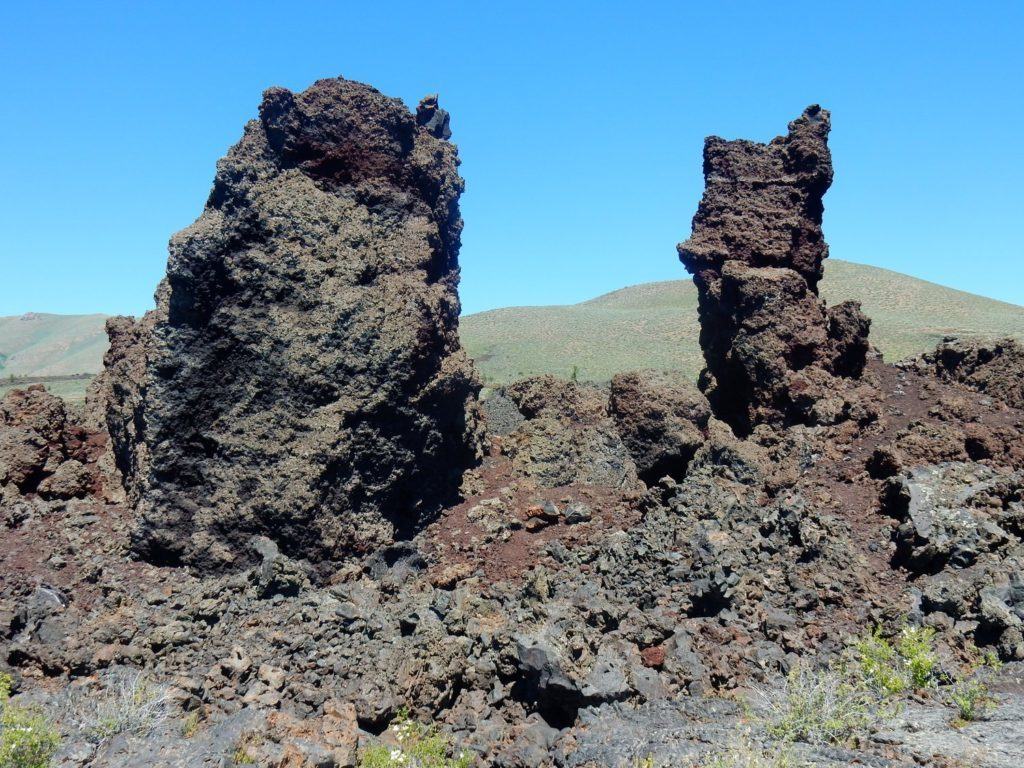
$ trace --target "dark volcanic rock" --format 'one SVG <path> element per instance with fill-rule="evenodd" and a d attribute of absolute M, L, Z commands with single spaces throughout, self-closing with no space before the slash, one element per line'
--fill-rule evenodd
<path fill-rule="evenodd" d="M 833 395 L 836 388 L 813 373 L 799 381 L 798 373 L 813 367 L 833 376 L 858 377 L 864 368 L 869 322 L 856 303 L 847 302 L 827 311 L 816 290 L 828 250 L 821 230 L 822 198 L 832 181 L 832 163 L 826 140 L 830 129 L 829 112 L 813 105 L 789 125 L 789 133 L 766 144 L 709 137 L 704 146 L 705 192 L 693 221 L 693 235 L 677 249 L 698 288 L 702 346 L 707 364 L 700 383 L 716 414 L 743 435 L 760 423 L 779 425 L 835 420 L 849 415 L 830 407 L 825 414 L 814 412 L 813 401 Z"/>
<path fill-rule="evenodd" d="M 121 318 L 110 323 L 106 419 L 130 497 L 140 503 L 135 552 L 154 561 L 220 569 L 253 561 L 249 538 L 260 534 L 274 541 L 285 555 L 323 561 L 373 549 L 416 527 L 421 519 L 455 497 L 463 470 L 480 454 L 475 399 L 479 385 L 457 336 L 461 190 L 456 147 L 447 142 L 447 118 L 433 99 L 421 105 L 419 120 L 401 103 L 368 86 L 338 78 L 319 81 L 300 94 L 276 87 L 265 92 L 259 118 L 247 124 L 243 137 L 220 162 L 207 206 L 197 222 L 171 238 L 166 279 L 157 292 L 157 308 L 136 324 Z"/>
<path fill-rule="evenodd" d="M 94 479 L 83 463 L 86 459 L 85 431 L 69 417 L 62 400 L 50 394 L 42 384 L 34 384 L 23 390 L 11 390 L 0 401 L 0 502 L 24 494 L 36 493 L 48 498 L 68 498 L 85 495 L 91 488 Z"/>
<path fill-rule="evenodd" d="M 980 464 L 950 462 L 916 467 L 886 483 L 883 498 L 884 508 L 901 522 L 896 534 L 899 558 L 915 571 L 936 572 L 948 564 L 957 567 L 969 566 L 985 553 L 997 551 L 1020 543 L 1019 535 L 1024 531 L 1024 475 L 1006 470 L 997 470 Z"/>
<path fill-rule="evenodd" d="M 641 479 L 650 484 L 667 475 L 679 481 L 685 473 L 688 464 L 707 437 L 710 409 L 706 399 L 695 388 L 691 381 L 677 372 L 637 371 L 615 375 L 611 383 L 610 409 L 623 440 L 632 455 Z"/>
<path fill-rule="evenodd" d="M 129 502 L 134 505 L 140 501 L 148 466 L 149 448 L 143 438 L 146 415 L 143 411 L 147 377 L 146 365 L 157 313 L 151 311 L 138 321 L 130 317 L 111 317 L 106 322 L 106 331 L 110 344 L 104 356 L 104 369 L 93 382 L 87 395 L 86 409 L 89 420 L 108 431 L 115 474 L 124 487 Z M 166 281 L 158 287 L 157 304 L 166 301 Z"/>
<path fill-rule="evenodd" d="M 510 458 L 517 473 L 549 488 L 578 484 L 623 489 L 639 489 L 635 464 L 608 411 L 608 391 L 597 386 L 562 380 L 550 375 L 527 378 L 512 384 L 497 394 L 513 403 L 524 420 L 503 437 L 502 450 Z"/>
<path fill-rule="evenodd" d="M 1015 340 L 1008 338 L 993 342 L 963 340 L 948 338 L 940 343 L 933 354 L 925 356 L 927 364 L 933 365 L 936 373 L 944 379 L 958 381 L 1016 408 L 1024 409 L 1024 346 Z"/>

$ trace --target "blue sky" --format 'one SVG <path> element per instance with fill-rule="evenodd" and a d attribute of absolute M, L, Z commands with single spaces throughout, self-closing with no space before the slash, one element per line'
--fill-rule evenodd
<path fill-rule="evenodd" d="M 811 102 L 831 109 L 836 180 L 826 199 L 826 234 L 835 257 L 877 265 L 1024 305 L 1022 101 L 1024 2 L 975 2 L 539 2 L 57 2 L 5 3 L 0 11 L 0 139 L 4 148 L 0 186 L 0 316 L 28 311 L 140 313 L 152 305 L 152 291 L 164 270 L 167 237 L 200 214 L 217 160 L 238 137 L 270 84 L 299 90 L 318 78 L 339 75 L 365 81 L 413 106 L 426 92 L 438 92 L 451 117 L 466 180 L 462 295 L 465 312 L 500 306 L 575 302 L 628 284 L 686 277 L 673 248 L 686 235 L 702 189 L 701 148 L 705 134 L 768 140 Z"/>

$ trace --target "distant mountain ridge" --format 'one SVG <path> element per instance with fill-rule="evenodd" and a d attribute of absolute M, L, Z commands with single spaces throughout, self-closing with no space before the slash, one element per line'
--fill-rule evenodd
<path fill-rule="evenodd" d="M 688 279 L 629 286 L 575 305 L 501 308 L 462 317 L 460 331 L 462 341 L 488 383 L 504 383 L 526 375 L 549 373 L 597 381 L 607 380 L 618 371 L 642 367 L 681 370 L 695 377 L 703 364 L 698 339 L 696 289 Z M 859 299 L 872 322 L 871 340 L 891 361 L 929 350 L 945 335 L 1024 338 L 1024 307 L 970 294 L 884 269 L 829 258 L 820 290 L 830 305 L 846 299 Z M 33 313 L 0 319 L 0 377 L 24 378 L 98 373 L 107 344 L 104 314 L 66 315 Z"/>

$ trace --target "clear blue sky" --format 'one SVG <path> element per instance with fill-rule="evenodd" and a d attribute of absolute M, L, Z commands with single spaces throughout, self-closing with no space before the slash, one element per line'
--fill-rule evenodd
<path fill-rule="evenodd" d="M 450 113 L 466 180 L 462 296 L 466 312 L 500 306 L 574 302 L 632 283 L 686 277 L 673 246 L 686 237 L 701 190 L 701 147 L 706 134 L 769 140 L 812 101 L 832 109 L 836 181 L 826 199 L 826 234 L 835 257 L 877 265 L 1024 305 L 1024 98 L 1024 3 L 1018 2 L 554 2 L 50 2 L 5 2 L 0 13 L 0 142 L 0 316 L 28 311 L 139 313 L 151 306 L 153 290 L 164 269 L 167 237 L 200 214 L 218 159 L 237 138 L 270 84 L 299 90 L 318 78 L 339 75 L 365 81 L 411 104 L 435 90 Z"/>

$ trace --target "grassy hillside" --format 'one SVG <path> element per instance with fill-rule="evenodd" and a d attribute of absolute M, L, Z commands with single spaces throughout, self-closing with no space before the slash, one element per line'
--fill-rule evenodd
<path fill-rule="evenodd" d="M 0 317 L 0 397 L 10 388 L 41 380 L 48 389 L 75 406 L 82 403 L 89 380 L 80 374 L 94 374 L 100 370 L 107 342 L 104 326 L 106 316 L 101 314 L 81 315 L 63 315 L 31 313 L 22 316 Z"/>
<path fill-rule="evenodd" d="M 104 330 L 105 316 L 100 314 L 84 315 L 63 315 L 31 313 L 13 317 L 0 317 L 0 377 L 45 376 L 65 376 L 84 373 L 97 373 L 102 364 L 102 356 L 108 344 Z"/>
<path fill-rule="evenodd" d="M 570 377 L 575 365 L 580 379 L 604 381 L 619 371 L 642 367 L 680 369 L 695 377 L 703 363 L 699 347 L 695 289 L 688 279 L 628 287 L 576 305 L 508 308 L 466 316 L 461 321 L 461 338 L 488 383 L 503 383 L 529 374 L 548 373 Z M 873 322 L 871 338 L 890 361 L 932 349 L 944 335 L 1024 336 L 1024 308 L 933 284 L 891 271 L 829 259 L 821 291 L 830 304 L 851 298 L 860 299 Z M 39 376 L 60 377 L 45 382 L 50 389 L 73 401 L 82 399 L 87 380 L 68 378 L 74 374 L 99 372 L 107 343 L 103 315 L 30 315 L 0 318 L 0 394 L 12 385 L 8 378 L 15 375 L 22 384 Z"/>
<path fill-rule="evenodd" d="M 466 316 L 461 320 L 461 338 L 488 382 L 503 383 L 525 375 L 548 373 L 569 376 L 576 365 L 580 379 L 604 381 L 619 371 L 640 367 L 680 369 L 695 377 L 703 364 L 698 342 L 696 289 L 688 279 L 646 284 L 625 288 L 577 305 L 507 308 Z M 828 260 L 821 293 L 831 305 L 846 299 L 861 299 L 865 313 L 873 319 L 871 339 L 891 361 L 932 349 L 943 336 L 952 334 L 990 337 L 1011 335 L 1024 338 L 1024 307 L 984 298 L 886 270 L 832 259 Z"/>

